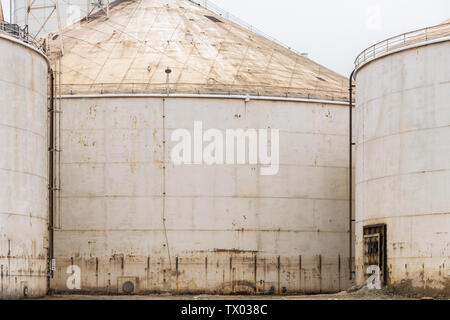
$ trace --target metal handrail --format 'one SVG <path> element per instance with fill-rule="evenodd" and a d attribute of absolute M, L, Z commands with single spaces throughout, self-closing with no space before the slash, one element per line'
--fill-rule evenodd
<path fill-rule="evenodd" d="M 355 69 L 357 70 L 365 64 L 387 53 L 412 45 L 449 36 L 450 36 L 450 22 L 438 25 L 420 29 L 398 35 L 379 42 L 369 47 L 360 53 L 355 60 Z"/>
<path fill-rule="evenodd" d="M 298 51 L 270 36 L 258 29 L 239 18 L 235 16 L 229 12 L 221 8 L 209 0 L 189 0 L 192 2 L 204 8 L 209 10 L 218 15 L 256 34 L 289 50 L 298 55 L 302 54 Z"/>
<path fill-rule="evenodd" d="M 260 85 L 236 85 L 218 84 L 164 83 L 153 84 L 145 83 L 101 83 L 97 84 L 62 84 L 58 86 L 62 95 L 83 95 L 106 94 L 197 94 L 220 95 L 240 95 L 265 96 L 289 98 L 294 98 L 311 99 L 344 102 L 348 101 L 345 92 L 322 89 L 300 88 L 295 88 L 278 86 Z"/>
<path fill-rule="evenodd" d="M 20 28 L 20 26 L 16 24 L 11 24 L 7 22 L 1 21 L 0 22 L 0 31 L 2 31 L 13 37 L 33 46 L 39 50 L 44 52 L 43 48 L 39 41 L 38 41 L 32 36 L 28 33 L 27 28 Z"/>

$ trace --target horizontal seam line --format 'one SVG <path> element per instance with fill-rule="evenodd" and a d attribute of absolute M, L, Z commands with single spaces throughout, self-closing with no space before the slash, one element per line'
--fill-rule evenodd
<path fill-rule="evenodd" d="M 371 179 L 361 180 L 356 182 L 356 185 L 363 184 L 373 181 L 381 180 L 390 178 L 397 177 L 412 175 L 422 174 L 429 173 L 433 173 L 450 171 L 450 169 L 438 169 L 436 170 L 427 170 L 411 172 L 405 173 L 389 175 L 375 178 Z"/>
<path fill-rule="evenodd" d="M 151 231 L 156 232 L 162 232 L 166 231 L 171 232 L 274 232 L 297 233 L 328 233 L 347 234 L 348 231 L 319 230 L 294 230 L 272 229 L 165 229 L 103 229 L 55 229 L 55 231 L 62 232 L 125 232 L 147 232 Z"/>
<path fill-rule="evenodd" d="M 47 137 L 37 132 L 24 128 L 19 127 L 6 124 L 0 123 L 0 127 L 5 127 L 22 131 L 27 132 L 40 137 L 44 139 L 48 138 Z"/>
<path fill-rule="evenodd" d="M 45 176 L 40 176 L 40 175 L 28 172 L 11 169 L 3 168 L 0 167 L 0 170 L 11 172 L 17 173 L 19 174 L 28 175 L 43 179 L 43 180 L 47 181 L 47 177 Z"/>
<path fill-rule="evenodd" d="M 356 223 L 361 222 L 365 222 L 374 220 L 385 219 L 407 218 L 422 217 L 433 216 L 437 216 L 450 214 L 450 212 L 444 212 L 442 213 L 430 213 L 405 215 L 393 216 L 379 217 L 361 220 L 357 220 L 355 221 Z"/>
<path fill-rule="evenodd" d="M 97 165 L 120 164 L 129 165 L 136 164 L 153 164 L 157 166 L 164 163 L 162 162 L 139 161 L 127 162 L 95 162 L 88 161 L 84 162 L 61 162 L 60 165 Z M 205 166 L 210 167 L 233 166 L 238 166 L 242 167 L 245 166 L 251 167 L 255 166 L 268 167 L 271 165 L 269 164 L 249 164 L 247 163 L 242 165 L 238 164 L 220 164 L 206 165 L 208 164 L 198 165 L 194 164 L 176 165 L 176 167 L 190 166 L 191 167 L 201 167 Z M 340 169 L 344 169 L 348 170 L 348 166 L 342 166 L 310 165 L 302 165 L 283 163 L 279 163 L 278 166 L 305 168 L 321 168 Z M 165 164 L 172 164 L 172 162 L 168 162 Z M 161 167 L 160 170 L 164 170 Z"/>
<path fill-rule="evenodd" d="M 356 145 L 358 147 L 365 144 L 379 140 L 389 138 L 387 137 L 398 136 L 414 132 L 428 131 L 438 129 L 450 128 L 450 125 L 447 125 L 443 126 L 429 128 L 425 128 L 415 129 L 411 130 L 403 131 L 396 133 L 386 135 L 377 137 L 372 139 L 364 140 Z"/>
<path fill-rule="evenodd" d="M 340 199 L 336 198 L 318 198 L 296 197 L 287 197 L 265 196 L 218 196 L 196 195 L 164 195 L 159 195 L 60 195 L 59 198 L 71 198 L 75 199 L 82 198 L 131 198 L 129 199 L 136 198 L 189 198 L 228 198 L 251 199 L 275 199 L 298 200 L 303 200 L 326 201 L 348 201 L 348 198 L 344 198 Z"/>
<path fill-rule="evenodd" d="M 26 214 L 15 213 L 5 212 L 0 212 L 0 216 L 3 215 L 13 216 L 17 217 L 30 218 L 40 220 L 46 221 L 49 219 L 46 217 L 42 217 Z"/>

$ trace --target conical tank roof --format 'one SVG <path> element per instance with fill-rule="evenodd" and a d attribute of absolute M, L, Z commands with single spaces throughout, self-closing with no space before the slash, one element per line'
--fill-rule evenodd
<path fill-rule="evenodd" d="M 140 93 L 165 92 L 168 87 L 171 92 L 182 93 L 216 93 L 255 94 L 269 96 L 287 96 L 341 99 L 347 99 L 347 80 L 342 76 L 297 53 L 224 18 L 189 0 L 119 0 L 109 9 L 109 17 L 102 11 L 63 30 L 62 40 L 64 53 L 60 60 L 62 92 L 67 93 Z M 54 53 L 60 46 L 60 36 L 54 33 L 49 39 L 50 47 Z"/>

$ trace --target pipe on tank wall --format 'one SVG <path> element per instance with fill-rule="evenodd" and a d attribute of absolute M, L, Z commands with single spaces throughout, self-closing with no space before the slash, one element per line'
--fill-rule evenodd
<path fill-rule="evenodd" d="M 54 151 L 54 100 L 54 77 L 53 70 L 49 68 L 50 88 L 50 105 L 48 110 L 49 114 L 49 179 L 49 216 L 48 227 L 49 237 L 48 260 L 48 268 L 47 287 L 47 291 L 51 290 L 50 289 L 50 279 L 53 278 L 53 272 L 52 268 L 54 256 L 54 240 L 53 233 L 54 225 L 53 227 L 54 213 Z"/>
<path fill-rule="evenodd" d="M 353 223 L 354 221 L 352 212 L 353 210 L 353 203 L 352 205 L 353 197 L 353 189 L 352 185 L 353 181 L 353 170 L 352 166 L 353 162 L 353 148 L 354 144 L 353 139 L 353 89 L 355 86 L 353 83 L 353 79 L 355 71 L 353 70 L 350 75 L 349 80 L 349 277 L 352 281 L 354 273 L 352 264 L 353 254 L 353 239 L 352 235 L 353 231 Z"/>

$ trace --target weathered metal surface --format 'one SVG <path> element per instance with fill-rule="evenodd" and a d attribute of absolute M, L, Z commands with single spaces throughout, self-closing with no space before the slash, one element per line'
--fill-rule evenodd
<path fill-rule="evenodd" d="M 441 290 L 449 295 L 450 257 L 450 108 L 450 41 L 430 44 L 422 43 L 415 48 L 388 55 L 362 67 L 357 74 L 357 113 L 356 208 L 356 250 L 357 280 L 360 284 L 364 281 L 363 254 L 363 227 L 368 225 L 387 224 L 387 255 L 388 283 L 392 285 L 402 282 L 410 284 L 412 289 Z"/>
<path fill-rule="evenodd" d="M 56 213 L 55 252 L 57 267 L 52 284 L 52 290 L 67 293 L 68 265 L 80 266 L 82 291 L 120 293 L 132 282 L 136 293 L 154 292 L 253 293 L 335 292 L 349 287 L 348 258 L 348 229 L 347 106 L 343 105 L 280 101 L 264 101 L 243 99 L 119 97 L 99 98 L 63 98 L 61 118 L 61 178 L 60 208 Z M 202 121 L 205 128 L 229 129 L 240 128 L 280 128 L 280 172 L 274 176 L 260 176 L 257 165 L 174 165 L 169 157 L 174 142 L 169 141 L 172 130 L 180 128 L 192 130 L 195 119 Z"/>
<path fill-rule="evenodd" d="M 0 34 L 0 182 L 0 298 L 14 298 L 23 297 L 25 287 L 28 287 L 28 296 L 40 296 L 46 293 L 47 247 L 47 223 L 48 219 L 47 198 L 48 193 L 47 132 L 47 64 L 44 57 L 16 40 Z"/>
<path fill-rule="evenodd" d="M 64 56 L 52 56 L 61 76 L 57 84 L 59 93 L 74 95 L 63 98 L 60 119 L 58 178 L 60 182 L 55 225 L 55 253 L 57 268 L 51 287 L 57 291 L 69 291 L 67 270 L 81 270 L 80 290 L 117 293 L 140 292 L 288 293 L 297 292 L 332 292 L 348 287 L 348 252 L 347 107 L 328 100 L 347 98 L 346 79 L 300 55 L 189 1 L 123 1 L 110 10 L 109 18 L 100 17 L 66 28 L 63 33 Z M 202 121 L 205 129 L 280 129 L 280 172 L 274 176 L 260 176 L 258 165 L 175 165 L 169 160 L 174 143 L 170 141 L 171 132 L 181 128 L 193 131 L 194 121 Z M 137 93 L 192 94 L 182 97 L 132 96 Z M 59 36 L 48 40 L 53 53 L 59 50 Z M 307 97 L 302 101 L 289 101 L 274 97 Z M 322 103 L 309 100 L 312 96 L 327 100 Z M 253 99 L 246 95 L 265 96 L 267 100 Z M 71 276 L 69 286 L 77 282 Z"/>
<path fill-rule="evenodd" d="M 344 77 L 286 48 L 252 32 L 190 1 L 156 0 L 147 0 L 139 1 L 132 0 L 122 2 L 110 10 L 109 18 L 102 16 L 91 21 L 69 26 L 63 32 L 64 55 L 61 59 L 63 71 L 61 83 L 63 93 L 69 94 L 132 93 L 153 93 L 157 92 L 242 94 L 313 97 L 332 99 L 347 99 L 347 83 Z M 60 36 L 49 37 L 48 42 L 54 52 L 59 50 Z M 214 16 L 222 22 L 213 22 L 205 16 Z M 172 71 L 168 79 L 165 70 L 168 66 Z"/>

